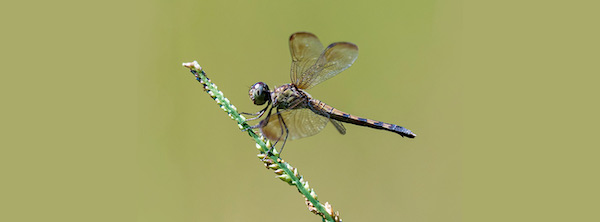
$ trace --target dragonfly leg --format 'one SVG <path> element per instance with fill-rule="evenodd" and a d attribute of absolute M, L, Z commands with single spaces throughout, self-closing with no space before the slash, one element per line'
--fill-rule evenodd
<path fill-rule="evenodd" d="M 247 131 L 249 129 L 254 129 L 259 128 L 263 126 L 266 126 L 267 124 L 273 108 L 271 106 L 271 108 L 268 113 L 266 118 L 262 121 L 261 122 L 246 129 L 242 129 L 243 132 Z M 255 114 L 249 114 L 252 115 L 259 115 L 258 117 L 247 119 L 249 121 L 257 119 L 261 117 L 265 112 L 267 108 L 269 108 L 268 104 L 264 109 Z M 243 113 L 241 114 L 245 114 L 247 113 Z"/>
<path fill-rule="evenodd" d="M 283 136 L 285 134 L 281 148 L 278 153 L 279 153 L 280 156 L 283 149 L 285 146 L 289 133 L 289 131 L 282 116 L 280 114 L 279 109 L 278 107 L 276 114 L 280 123 L 279 122 L 281 131 L 279 138 L 275 141 L 273 145 L 272 145 L 267 153 L 270 154 L 272 153 L 273 149 L 276 149 L 276 146 Z"/>
<path fill-rule="evenodd" d="M 261 123 L 255 125 L 253 125 L 247 128 L 241 129 L 242 132 L 245 132 L 252 129 L 256 129 L 261 127 Z"/>
<path fill-rule="evenodd" d="M 258 125 L 253 125 L 247 128 L 241 129 L 242 132 L 245 132 L 249 130 L 260 128 L 260 124 L 256 124 Z"/>
<path fill-rule="evenodd" d="M 277 143 L 280 141 L 284 134 L 285 134 L 284 140 L 280 150 L 279 151 L 279 155 L 281 155 L 281 153 L 287 141 L 289 134 L 289 130 L 284 120 L 280 114 L 280 108 L 277 108 L 276 113 L 277 116 L 280 123 L 281 133 L 280 131 L 281 134 L 270 149 L 269 149 L 268 153 L 271 153 Z M 290 105 L 290 109 L 295 107 L 301 104 L 303 100 L 299 100 L 294 103 L 295 104 Z M 266 118 L 269 119 L 268 117 Z"/>
<path fill-rule="evenodd" d="M 265 112 L 269 107 L 269 105 L 268 104 L 265 108 L 256 113 L 251 113 L 241 112 L 240 114 L 252 116 L 256 116 L 255 117 L 246 119 L 248 121 L 256 120 L 257 119 L 261 117 L 262 117 Z"/>
<path fill-rule="evenodd" d="M 269 149 L 267 152 L 267 156 L 268 155 L 272 154 L 273 148 L 274 150 L 276 146 L 281 139 L 281 136 L 283 135 L 283 130 L 282 126 L 283 127 L 281 123 L 282 123 L 281 121 L 282 119 L 280 115 L 279 116 L 279 112 L 278 112 L 274 115 L 277 115 L 279 120 L 280 120 L 280 125 L 282 135 L 280 135 L 277 139 Z"/>
<path fill-rule="evenodd" d="M 282 152 L 288 138 L 289 132 L 289 131 L 285 122 L 281 116 L 282 115 L 278 115 L 279 117 L 280 122 L 283 124 L 282 131 L 282 136 L 283 134 L 283 129 L 285 129 L 285 137 L 283 141 L 283 143 L 279 152 L 279 154 L 280 156 Z"/>
<path fill-rule="evenodd" d="M 279 123 L 280 121 L 281 134 L 270 149 L 269 149 L 268 153 L 270 154 L 281 139 L 282 138 L 285 132 L 285 136 L 280 151 L 279 149 L 279 153 L 280 155 L 282 151 L 285 146 L 286 143 L 289 135 L 289 131 L 285 122 L 280 114 L 280 108 L 277 108 L 276 113 L 278 117 Z M 298 100 L 291 104 L 289 108 L 290 109 L 291 109 L 299 105 L 303 102 L 302 100 Z M 272 108 L 269 112 L 266 119 L 268 120 L 273 107 Z"/>
<path fill-rule="evenodd" d="M 271 107 L 264 120 L 263 120 L 258 124 L 250 127 L 251 129 L 260 128 L 266 126 L 269 122 L 270 117 L 273 109 L 275 107 Z M 272 152 L 274 148 L 279 140 L 278 138 L 278 140 L 274 142 L 274 143 L 269 149 L 266 154 L 268 155 L 272 154 Z M 260 111 L 264 113 L 268 107 L 268 106 L 264 109 Z M 282 118 L 279 115 L 279 113 L 277 111 L 278 118 Z M 266 156 L 265 157 L 266 159 Z"/>

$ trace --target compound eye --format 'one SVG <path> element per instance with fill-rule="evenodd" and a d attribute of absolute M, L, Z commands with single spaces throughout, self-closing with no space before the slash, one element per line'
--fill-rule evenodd
<path fill-rule="evenodd" d="M 260 82 L 258 82 L 253 85 L 249 91 L 249 95 L 251 100 L 252 100 L 255 105 L 262 105 L 266 103 L 266 102 L 270 100 L 270 92 L 269 88 L 266 83 Z"/>

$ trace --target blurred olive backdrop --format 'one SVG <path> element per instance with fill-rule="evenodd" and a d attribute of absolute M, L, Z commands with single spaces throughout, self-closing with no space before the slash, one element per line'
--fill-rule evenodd
<path fill-rule="evenodd" d="M 69 1 L 2 3 L 2 119 L 0 213 L 1 221 L 321 221 L 308 211 L 296 189 L 280 181 L 257 160 L 254 142 L 226 116 L 181 63 L 197 60 L 216 84 L 239 110 L 253 112 L 260 110 L 247 98 L 250 85 L 261 80 L 273 86 L 288 83 L 290 60 L 287 38 L 295 31 L 313 31 L 325 45 L 338 41 L 349 41 L 359 45 L 359 58 L 350 69 L 308 91 L 315 97 L 348 113 L 406 126 L 419 136 L 413 140 L 395 134 L 347 124 L 348 134 L 342 137 L 330 126 L 316 136 L 288 143 L 282 156 L 302 173 L 323 201 L 330 202 L 345 221 L 598 221 L 598 143 L 592 140 L 598 132 L 598 19 L 591 5 L 512 1 L 495 3 L 436 0 L 412 1 L 103 1 L 89 2 Z"/>

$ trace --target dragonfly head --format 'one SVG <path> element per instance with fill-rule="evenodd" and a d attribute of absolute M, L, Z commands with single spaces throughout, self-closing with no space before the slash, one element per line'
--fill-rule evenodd
<path fill-rule="evenodd" d="M 257 105 L 262 105 L 271 100 L 270 95 L 270 91 L 268 85 L 262 82 L 257 82 L 250 88 L 249 93 L 250 98 L 256 106 Z"/>

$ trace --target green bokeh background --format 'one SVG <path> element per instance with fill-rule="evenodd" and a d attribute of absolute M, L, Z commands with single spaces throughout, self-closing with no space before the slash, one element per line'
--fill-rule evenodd
<path fill-rule="evenodd" d="M 348 134 L 342 137 L 330 126 L 316 136 L 288 143 L 283 156 L 305 176 L 322 201 L 330 202 L 346 221 L 596 221 L 599 195 L 597 130 L 599 54 L 596 4 L 507 1 L 500 2 L 427 0 L 419 1 L 118 1 L 87 2 L 70 1 L 3 3 L 1 17 L 2 28 L 1 122 L 2 136 L 0 160 L 0 221 L 321 221 L 307 210 L 297 190 L 280 181 L 257 160 L 253 141 L 215 105 L 181 63 L 197 60 L 212 79 L 239 110 L 253 112 L 259 109 L 251 103 L 246 92 L 254 82 L 263 81 L 273 86 L 288 83 L 290 59 L 287 39 L 295 31 L 311 31 L 326 45 L 337 41 L 350 41 L 360 46 L 359 58 L 349 70 L 309 91 L 312 95 L 337 108 L 353 114 L 406 126 L 419 135 L 411 141 L 395 134 L 347 124 Z"/>

